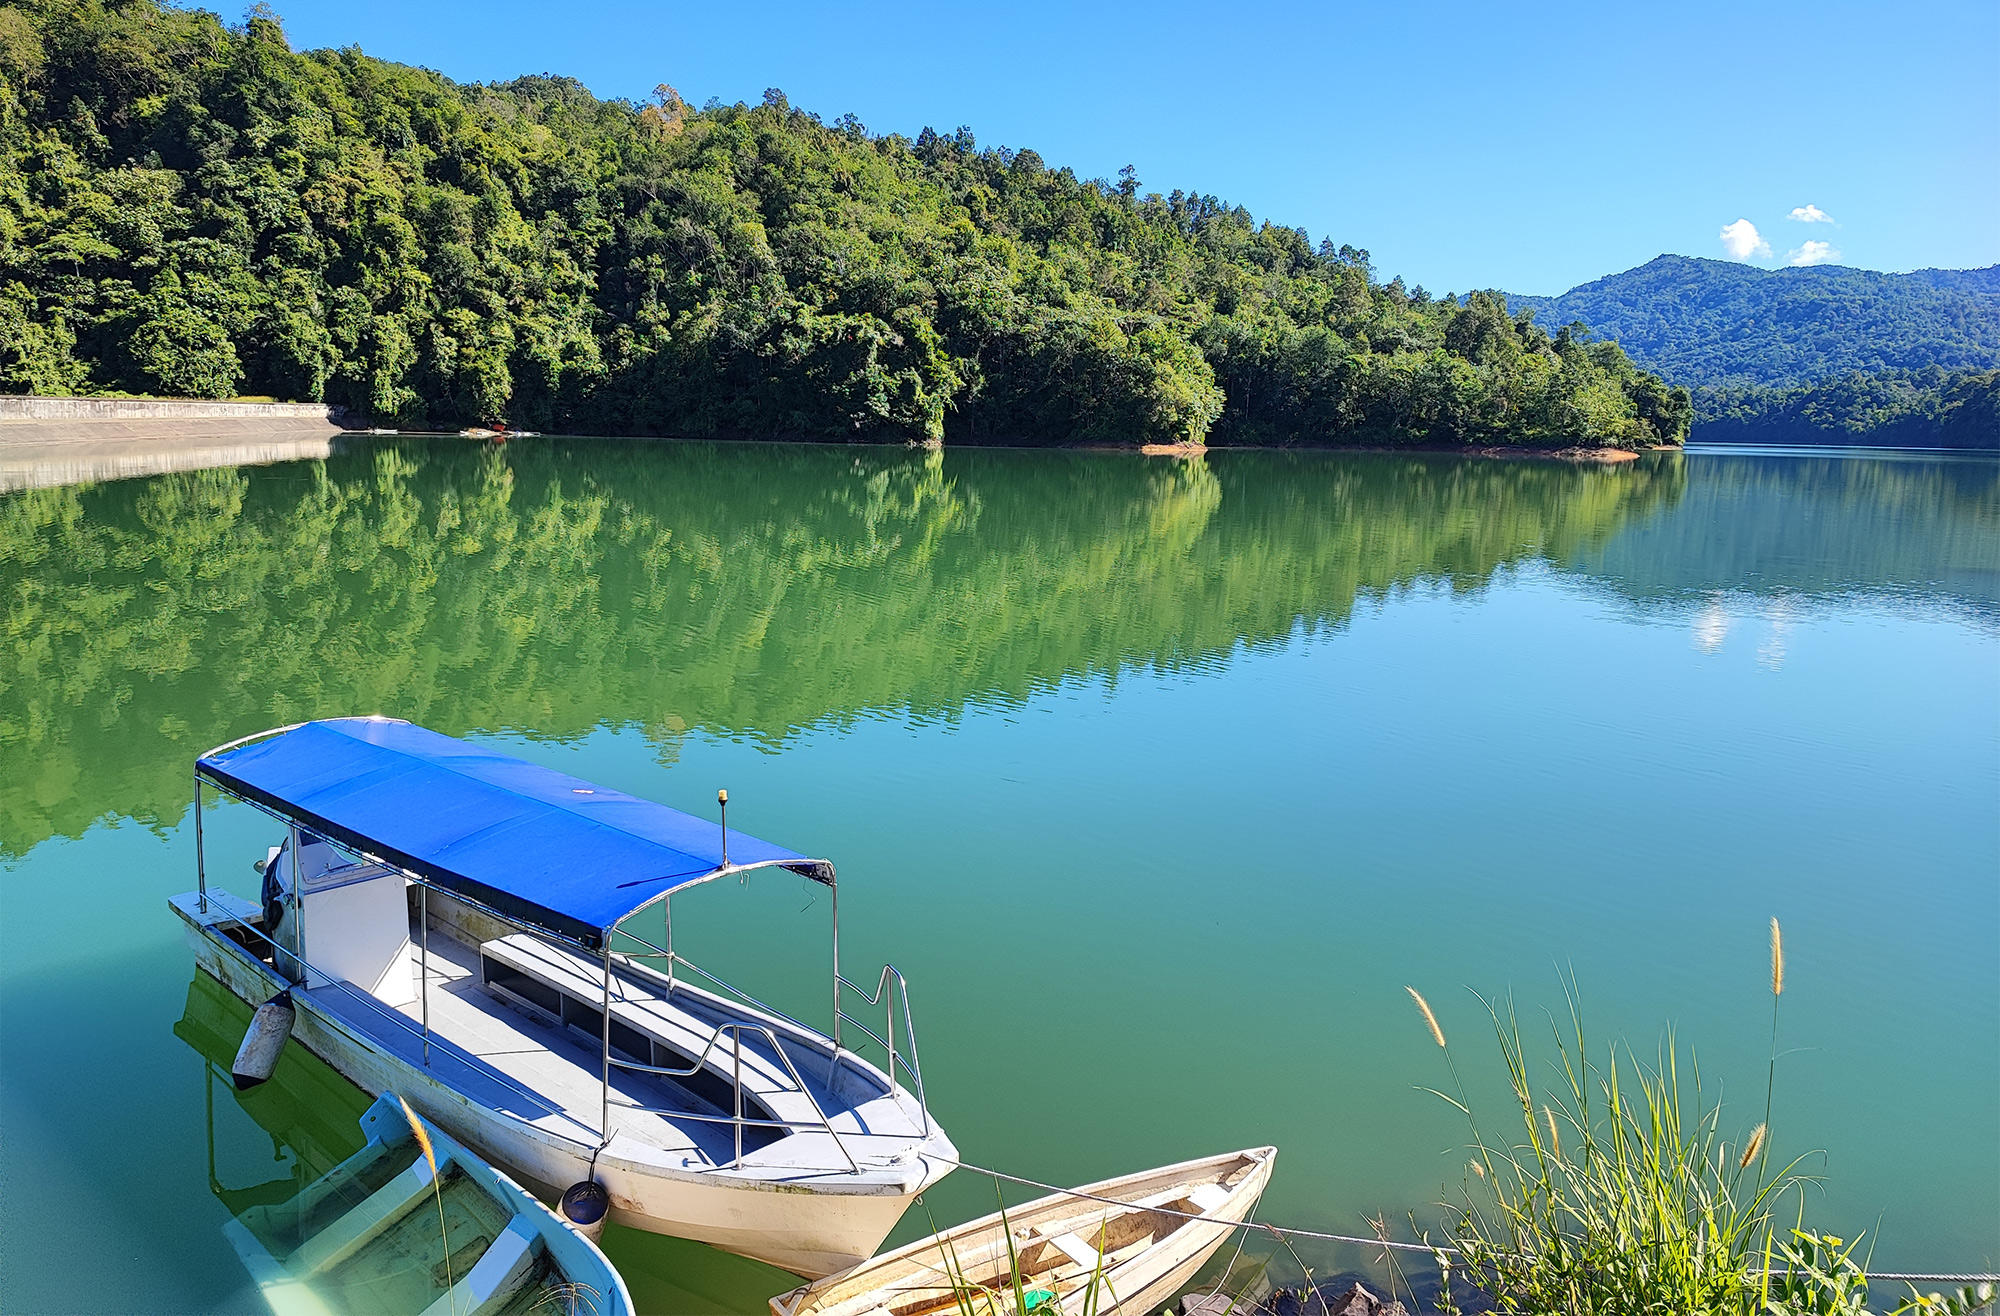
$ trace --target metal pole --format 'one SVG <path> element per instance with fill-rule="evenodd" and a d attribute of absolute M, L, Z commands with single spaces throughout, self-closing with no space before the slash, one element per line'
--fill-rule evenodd
<path fill-rule="evenodd" d="M 663 902 L 665 913 L 665 940 L 667 956 L 667 974 L 669 981 L 669 997 L 671 997 L 675 982 L 675 958 L 673 950 L 672 922 L 671 917 L 671 898 L 669 895 Z"/>
<path fill-rule="evenodd" d="M 289 843 L 291 867 L 292 947 L 294 958 L 293 970 L 299 974 L 305 989 L 310 990 L 309 976 L 304 972 L 303 919 L 301 902 L 302 872 L 300 832 L 294 822 L 289 827 Z"/>
<path fill-rule="evenodd" d="M 735 1160 L 739 1163 L 743 1156 L 743 1120 L 741 1089 L 741 1043 L 742 1029 L 740 1023 L 733 1028 L 734 1048 L 734 1104 Z"/>
<path fill-rule="evenodd" d="M 428 884 L 420 884 L 420 907 L 419 911 L 420 937 L 420 992 L 422 1004 L 423 1048 L 423 1064 L 429 1067 L 430 1034 L 428 1000 L 428 927 L 427 906 Z"/>
<path fill-rule="evenodd" d="M 207 914 L 208 906 L 206 894 L 205 864 L 202 823 L 202 784 L 198 771 L 194 775 L 194 831 L 197 854 L 198 897 L 199 907 L 203 914 Z"/>
<path fill-rule="evenodd" d="M 834 1008 L 832 1034 L 834 1045 L 834 1058 L 836 1062 L 841 1048 L 840 1037 L 841 1009 L 841 983 L 839 953 L 838 905 L 837 884 L 830 884 L 832 915 L 832 991 Z"/>
<path fill-rule="evenodd" d="M 604 978 L 601 1024 L 602 1032 L 601 1136 L 607 1146 L 612 1134 L 609 1127 L 609 1098 L 611 995 L 612 968 L 611 961 L 610 936 L 606 934 L 602 962 Z"/>

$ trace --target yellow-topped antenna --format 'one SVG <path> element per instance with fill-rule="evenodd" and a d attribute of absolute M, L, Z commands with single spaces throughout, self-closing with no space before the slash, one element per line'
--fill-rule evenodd
<path fill-rule="evenodd" d="M 726 810 L 728 801 L 728 793 L 726 789 L 718 789 L 717 798 L 722 820 L 722 851 L 721 864 L 725 869 L 728 865 L 727 850 Z"/>

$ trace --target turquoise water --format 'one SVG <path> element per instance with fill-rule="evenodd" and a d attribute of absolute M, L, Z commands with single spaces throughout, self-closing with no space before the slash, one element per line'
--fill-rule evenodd
<path fill-rule="evenodd" d="M 311 715 L 377 711 L 409 717 L 695 811 L 729 788 L 732 825 L 839 862 L 848 976 L 891 958 L 910 978 L 931 1104 L 970 1161 L 1064 1184 L 1263 1141 L 1283 1149 L 1261 1218 L 1351 1234 L 1370 1216 L 1434 1226 L 1459 1185 L 1464 1123 L 1418 1088 L 1450 1080 L 1403 987 L 1428 994 L 1479 1105 L 1504 1122 L 1479 994 L 1512 996 L 1532 1027 L 1573 972 L 1593 1031 L 1651 1055 L 1669 1026 L 1721 1091 L 1736 1135 L 1762 1118 L 1770 1037 L 1767 920 L 1783 919 L 1788 957 L 1773 1115 L 1776 1150 L 1825 1176 L 1808 1212 L 1835 1232 L 1868 1231 L 1878 1269 L 1994 1269 L 2000 1259 L 2000 466 L 1994 458 L 1690 452 L 1612 468 L 1423 457 L 1225 452 L 1193 464 L 1106 454 L 445 441 L 359 446 L 332 459 L 0 496 L 0 1305 L 11 1311 L 248 1311 L 253 1298 L 218 1228 L 233 1204 L 317 1173 L 356 1147 L 363 1097 L 305 1055 L 244 1100 L 205 1076 L 243 1021 L 197 978 L 164 898 L 193 885 L 188 768 L 209 744 Z M 815 1019 L 825 1012 L 825 907 L 798 878 L 761 878 L 675 907 L 699 959 Z M 644 1311 L 756 1311 L 789 1277 L 694 1246 L 613 1229 L 607 1243 Z M 264 830 L 246 809 L 207 814 L 214 880 L 247 889 Z M 993 1187 L 963 1173 L 926 1197 L 936 1224 L 991 1209 Z M 1313 1264 L 1371 1269 L 1361 1251 L 1324 1248 Z"/>

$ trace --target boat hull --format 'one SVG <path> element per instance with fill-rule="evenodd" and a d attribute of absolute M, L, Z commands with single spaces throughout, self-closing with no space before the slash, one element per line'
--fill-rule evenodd
<path fill-rule="evenodd" d="M 1052 1282 L 1029 1269 L 1025 1249 L 1035 1230 L 1058 1217 L 1074 1241 L 1088 1240 L 1095 1199 L 1113 1198 L 1101 1209 L 1141 1216 L 1148 1214 L 1141 1197 L 1151 1189 L 1203 1183 L 1220 1170 L 1231 1175 L 1225 1197 L 1134 1255 L 1117 1260 L 1096 1276 L 1080 1270 L 1059 1286 L 1065 1291 L 1049 1308 L 1063 1316 L 1144 1316 L 1159 1309 L 1187 1286 L 1254 1208 L 1272 1173 L 1277 1149 L 1262 1147 L 1140 1172 L 1033 1201 L 932 1235 L 857 1266 L 854 1270 L 770 1299 L 772 1316 L 882 1316 L 891 1310 L 950 1316 L 991 1305 L 972 1295 L 996 1263 L 1013 1272 L 1017 1249 L 1022 1249 L 1020 1284 L 1033 1289 Z M 1004 1295 L 998 1305 L 1011 1307 L 1004 1278 L 987 1290 Z M 1003 1242 L 1010 1231 L 1015 1238 L 1011 1249 Z"/>
<path fill-rule="evenodd" d="M 552 1202 L 570 1184 L 595 1176 L 611 1199 L 610 1219 L 624 1226 L 700 1241 L 813 1279 L 846 1270 L 869 1258 L 917 1195 L 951 1167 L 918 1156 L 901 1182 L 781 1180 L 644 1163 L 618 1154 L 620 1139 L 599 1153 L 594 1130 L 570 1138 L 481 1104 L 326 1009 L 309 994 L 295 991 L 293 1039 L 372 1096 L 392 1090 L 459 1141 Z M 290 985 L 219 930 L 221 925 L 246 920 L 252 907 L 212 888 L 205 913 L 192 892 L 169 902 L 183 920 L 198 966 L 254 1007 Z"/>
<path fill-rule="evenodd" d="M 537 1251 L 554 1272 L 544 1278 L 536 1309 L 573 1295 L 600 1316 L 631 1316 L 633 1307 L 625 1281 L 593 1241 L 537 1201 L 510 1177 L 471 1155 L 434 1124 L 411 1139 L 412 1123 L 394 1094 L 383 1094 L 362 1117 L 365 1147 L 284 1202 L 254 1206 L 225 1223 L 224 1230 L 276 1316 L 326 1316 L 327 1311 L 414 1309 L 427 1296 L 421 1276 L 441 1270 L 450 1288 L 422 1309 L 477 1315 L 518 1309 L 534 1292 Z M 443 1233 L 444 1195 L 458 1193 L 444 1183 L 462 1174 L 472 1181 L 482 1204 L 471 1207 L 471 1218 L 496 1230 L 486 1245 Z M 407 1168 L 379 1186 L 353 1190 L 396 1144 L 410 1143 Z M 420 1217 L 426 1189 L 438 1191 L 439 1233 L 401 1230 L 396 1222 L 414 1207 Z M 477 1255 L 453 1274 L 446 1251 L 479 1249 Z M 327 1202 L 342 1202 L 346 1209 L 329 1221 L 321 1215 Z M 320 1216 L 323 1227 L 301 1237 L 303 1221 Z M 504 1226 L 489 1213 L 495 1208 L 505 1216 Z"/>

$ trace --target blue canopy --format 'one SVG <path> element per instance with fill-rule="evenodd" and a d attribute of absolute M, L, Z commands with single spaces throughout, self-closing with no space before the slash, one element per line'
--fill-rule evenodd
<path fill-rule="evenodd" d="M 618 921 L 670 891 L 711 879 L 723 870 L 723 834 L 718 824 L 413 725 L 385 718 L 344 718 L 309 722 L 262 739 L 211 752 L 196 763 L 200 776 L 358 852 L 371 855 L 513 919 L 598 948 Z M 831 885 L 832 865 L 732 831 L 728 838 L 729 870 L 776 865 Z"/>

